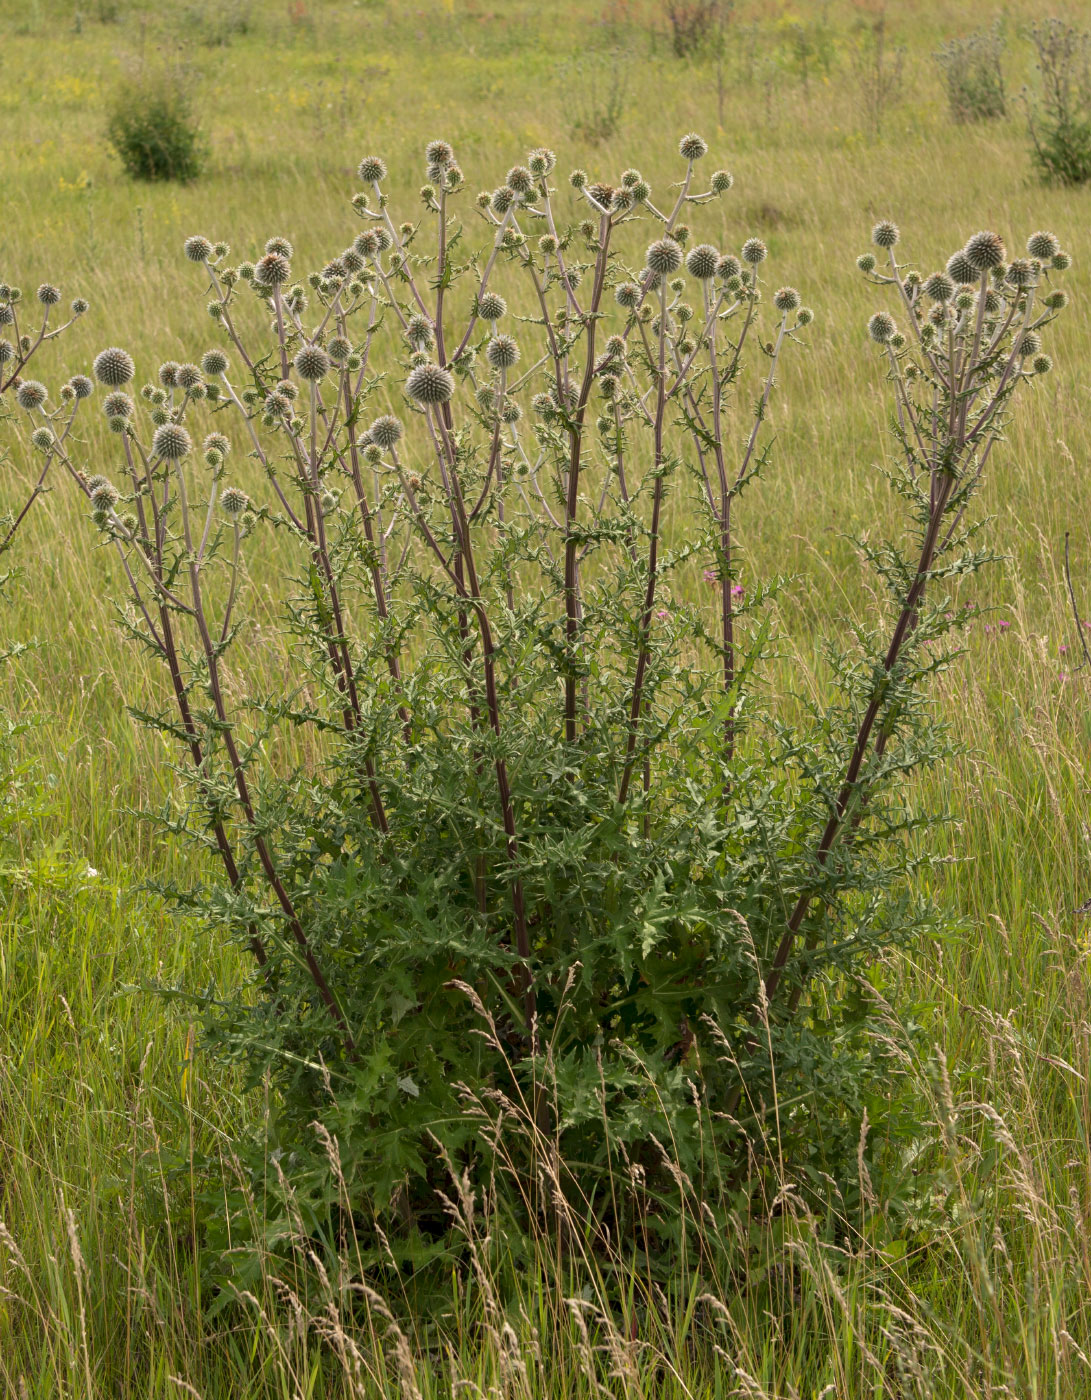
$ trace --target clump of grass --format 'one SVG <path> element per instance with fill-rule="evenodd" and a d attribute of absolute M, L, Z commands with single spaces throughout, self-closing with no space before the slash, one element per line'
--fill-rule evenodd
<path fill-rule="evenodd" d="M 191 101 L 184 87 L 176 78 L 161 74 L 149 74 L 122 85 L 114 95 L 106 129 L 108 141 L 127 175 L 132 179 L 147 182 L 191 182 L 199 177 L 207 162 L 208 146 L 194 114 Z"/>

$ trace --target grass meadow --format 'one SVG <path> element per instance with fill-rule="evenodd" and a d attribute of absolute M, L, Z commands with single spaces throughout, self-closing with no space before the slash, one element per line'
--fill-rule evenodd
<path fill-rule="evenodd" d="M 127 346 L 145 378 L 164 357 L 193 361 L 216 337 L 182 239 L 199 231 L 250 257 L 272 233 L 292 238 L 302 266 L 318 265 L 356 232 L 348 202 L 359 157 L 374 149 L 388 161 L 395 204 L 412 209 L 429 138 L 450 139 L 475 190 L 540 144 L 606 178 L 635 163 L 662 189 L 680 133 L 698 129 L 736 186 L 692 221 L 702 237 L 734 250 L 752 234 L 817 314 L 805 351 L 785 357 L 773 406 L 775 458 L 740 513 L 744 576 L 799 575 L 776 608 L 782 648 L 771 705 L 826 683 L 816 639 L 869 612 L 871 583 L 845 533 L 896 517 L 878 464 L 890 451 L 887 392 L 863 330 L 878 302 L 853 265 L 878 217 L 900 223 L 905 253 L 927 273 L 978 228 L 997 228 L 1015 248 L 1034 228 L 1054 229 L 1074 258 L 1067 285 L 1074 303 L 1050 344 L 1056 370 L 1030 386 L 1008 440 L 992 458 L 985 493 L 993 546 L 1005 556 L 958 597 L 977 612 L 966 655 L 933 692 L 964 750 L 922 796 L 956 816 L 934 839 L 949 856 L 941 898 L 959 914 L 959 936 L 908 951 L 896 974 L 934 1049 L 915 1069 L 931 1130 L 918 1149 L 937 1228 L 927 1241 L 896 1241 L 864 1219 L 834 1267 L 801 1215 L 780 1239 L 782 1258 L 715 1301 L 723 1322 L 714 1347 L 696 1334 L 697 1299 L 683 1290 L 630 1336 L 591 1313 L 594 1281 L 571 1309 L 564 1271 L 547 1258 L 503 1319 L 485 1281 L 453 1295 L 444 1340 L 404 1328 L 373 1298 L 365 1326 L 344 1316 L 335 1294 L 296 1299 L 293 1279 L 269 1276 L 235 1312 L 207 1316 L 192 1200 L 215 1184 L 155 1169 L 188 1142 L 211 1147 L 267 1106 L 204 1059 L 187 1014 L 146 991 L 149 982 L 231 986 L 243 968 L 211 929 L 182 927 L 138 891 L 148 871 L 167 876 L 188 855 L 165 845 L 138 815 L 172 788 L 172 756 L 134 726 L 124 703 L 163 686 L 111 621 L 112 572 L 73 492 L 54 490 L 28 520 L 4 603 L 4 645 L 23 647 L 0 674 L 0 705 L 16 722 L 17 781 L 34 794 L 37 815 L 12 830 L 0 922 L 0 1386 L 26 1399 L 374 1395 L 781 1397 L 1091 1397 L 1091 913 L 1091 704 L 1063 568 L 1068 534 L 1075 596 L 1091 618 L 1091 318 L 1091 190 L 1045 187 L 1032 178 L 1020 88 L 1035 77 L 1024 26 L 1042 13 L 1024 0 L 1006 5 L 1008 116 L 976 126 L 951 122 L 932 52 L 947 38 L 993 21 L 987 0 L 888 0 L 885 36 L 905 53 L 881 114 L 859 52 L 876 5 L 738 3 L 722 56 L 676 57 L 653 0 L 505 0 L 186 2 L 146 8 L 131 0 L 29 1 L 2 13 L 0 274 L 28 289 L 49 278 L 92 309 L 34 370 L 53 385 L 109 343 Z M 102 136 L 110 92 L 141 65 L 163 65 L 189 84 L 212 151 L 208 172 L 191 186 L 137 186 L 123 177 Z M 253 676 L 272 682 L 288 668 L 268 582 L 254 569 Z M 31 459 L 16 444 L 0 487 L 4 510 L 30 478 Z M 109 446 L 104 423 L 92 414 L 83 426 L 89 463 Z M 569 1344 L 556 1352 L 539 1341 L 565 1316 Z M 814 41 L 804 62 L 795 24 Z"/>

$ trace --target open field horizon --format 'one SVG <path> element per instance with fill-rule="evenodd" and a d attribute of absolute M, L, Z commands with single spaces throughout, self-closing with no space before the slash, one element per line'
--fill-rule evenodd
<path fill-rule="evenodd" d="M 0 277 L 29 291 L 47 279 L 92 304 L 74 330 L 36 359 L 34 373 L 53 389 L 109 344 L 130 350 L 142 384 L 164 359 L 193 360 L 218 341 L 200 272 L 182 256 L 183 239 L 196 232 L 231 243 L 233 261 L 257 255 L 271 234 L 291 238 L 300 269 L 323 265 L 359 231 L 350 203 L 362 155 L 384 156 L 395 217 L 417 216 L 427 140 L 451 140 L 467 176 L 466 206 L 537 145 L 558 151 L 558 186 L 576 165 L 608 180 L 635 164 L 658 190 L 677 178 L 677 139 L 694 128 L 736 180 L 730 194 L 692 214 L 695 237 L 735 251 L 751 235 L 767 241 L 771 278 L 798 288 L 815 315 L 804 349 L 784 359 L 771 409 L 775 451 L 740 513 L 743 582 L 784 574 L 794 580 L 778 603 L 777 697 L 791 713 L 790 690 L 820 696 L 828 678 L 819 643 L 873 614 L 873 586 L 849 537 L 862 528 L 897 530 L 897 504 L 877 466 L 893 458 L 888 391 L 864 329 L 882 300 L 854 266 L 880 217 L 900 224 L 899 252 L 927 275 L 979 229 L 997 228 L 1014 253 L 1036 228 L 1053 229 L 1074 260 L 1065 284 L 1074 304 L 1049 335 L 1054 371 L 1028 385 L 1008 438 L 994 452 L 982 497 L 991 547 L 1004 557 L 954 596 L 978 612 L 960 662 L 937 679 L 932 697 L 964 751 L 924 780 L 921 800 L 955 817 L 934 839 L 946 856 L 941 893 L 962 933 L 898 957 L 896 979 L 937 1054 L 920 1072 L 923 1097 L 935 1094 L 932 1151 L 941 1159 L 943 1248 L 921 1248 L 916 1273 L 869 1256 L 844 1300 L 834 1288 L 813 1304 L 845 1349 L 823 1362 L 783 1342 L 777 1322 L 751 1316 L 753 1383 L 682 1374 L 625 1381 L 627 1395 L 1091 1397 L 1091 999 L 1088 982 L 1091 929 L 1091 680 L 1065 582 L 1065 538 L 1080 615 L 1091 621 L 1091 187 L 1043 186 L 1032 173 L 1020 87 L 1036 80 L 1025 26 L 1043 11 L 1022 1 L 1005 7 L 1008 115 L 992 122 L 953 124 L 932 53 L 946 40 L 993 22 L 992 3 L 886 3 L 887 41 L 906 48 L 900 78 L 876 130 L 854 54 L 882 5 L 736 4 L 723 60 L 676 57 L 652 0 L 424 3 L 183 4 L 168 10 L 101 0 L 87 9 L 37 2 L 0 18 L 6 70 Z M 138 890 L 144 878 L 181 875 L 187 856 L 138 815 L 172 790 L 171 757 L 136 728 L 124 706 L 160 699 L 163 681 L 120 634 L 109 608 L 119 583 L 74 492 L 59 480 L 23 528 L 4 602 L 6 647 L 34 642 L 0 671 L 0 708 L 16 720 L 15 758 L 39 793 L 39 816 L 16 829 L 0 907 L 0 1222 L 0 1383 L 18 1397 L 345 1394 L 279 1371 L 256 1339 L 225 1341 L 222 1366 L 202 1339 L 194 1240 L 146 1241 L 133 1164 L 155 1162 L 170 1131 L 216 1143 L 225 1124 L 258 1120 L 263 1105 L 205 1060 L 186 1013 L 143 990 L 157 980 L 197 988 L 238 983 L 243 963 L 210 929 L 183 927 Z M 112 91 L 143 65 L 182 75 L 211 146 L 207 172 L 191 185 L 139 185 L 124 177 L 102 134 Z M 870 1365 L 851 1322 L 898 1301 L 959 1357 L 948 1389 L 923 1390 L 895 1368 Z M 254 681 L 274 684 L 290 670 L 269 579 L 256 564 L 246 583 L 260 624 L 247 635 Z M 97 410 L 79 425 L 86 462 L 104 462 L 115 447 Z M 31 480 L 31 456 L 16 443 L 0 491 L 3 512 Z M 616 131 L 588 138 L 615 93 Z M 705 585 L 697 562 L 683 577 L 693 599 Z M 6 1303 L 32 1279 L 33 1309 Z M 185 1208 L 185 1188 L 172 1181 L 168 1214 Z M 388 1393 L 413 1394 L 391 1365 Z M 140 1333 L 134 1299 L 158 1321 Z M 482 1393 L 497 1379 L 486 1364 L 474 1381 Z M 16 1268 L 4 1238 L 18 1245 L 29 1269 Z M 1048 11 L 1086 22 L 1081 5 Z M 253 1392 L 236 1388 L 253 1363 Z"/>

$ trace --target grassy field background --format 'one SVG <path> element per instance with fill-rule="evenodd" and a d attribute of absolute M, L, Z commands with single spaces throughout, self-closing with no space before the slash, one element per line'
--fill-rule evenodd
<path fill-rule="evenodd" d="M 394 203 L 412 213 L 427 139 L 452 140 L 472 188 L 493 186 L 534 145 L 607 178 L 636 163 L 659 189 L 674 177 L 678 135 L 695 127 L 737 179 L 732 193 L 691 220 L 701 236 L 729 248 L 755 233 L 767 240 L 778 278 L 798 286 L 818 316 L 806 352 L 786 358 L 774 407 L 776 461 L 742 512 L 748 571 L 802 576 L 780 616 L 788 648 L 782 675 L 822 687 L 815 637 L 869 610 L 869 583 L 842 532 L 895 517 L 876 464 L 889 452 L 886 392 L 862 331 L 878 302 L 853 265 L 877 217 L 899 221 L 907 254 L 927 273 L 978 228 L 997 228 L 1014 248 L 1036 227 L 1054 229 L 1075 260 L 1066 284 L 1075 302 L 1048 345 L 1057 369 L 1031 387 L 985 487 L 994 546 L 1008 557 L 961 599 L 982 609 L 962 664 L 941 681 L 936 697 L 966 748 L 935 793 L 958 820 L 935 838 L 953 855 L 943 896 L 963 915 L 964 938 L 910 953 L 901 969 L 906 997 L 919 999 L 938 1057 L 921 1071 L 921 1093 L 932 1096 L 948 1234 L 910 1267 L 862 1249 L 840 1283 L 802 1266 L 796 1328 L 739 1300 L 732 1366 L 705 1370 L 662 1342 L 613 1383 L 625 1394 L 1090 1396 L 1091 1026 L 1087 965 L 1091 888 L 1088 683 L 1065 589 L 1062 550 L 1070 530 L 1075 590 L 1091 616 L 1091 414 L 1091 191 L 1043 187 L 1032 178 L 1019 87 L 1036 79 L 1023 27 L 1042 12 L 1025 2 L 1007 5 L 1009 116 L 977 127 L 951 124 L 932 53 L 944 39 L 992 21 L 992 4 L 891 0 L 885 11 L 888 40 L 905 48 L 901 83 L 876 133 L 854 57 L 875 5 L 737 5 L 723 62 L 675 57 L 651 0 L 398 3 L 183 4 L 146 11 L 123 0 L 93 0 L 87 9 L 33 2 L 3 14 L 0 276 L 29 290 L 47 278 L 92 302 L 85 320 L 36 364 L 52 386 L 108 343 L 128 346 L 145 378 L 163 358 L 193 359 L 216 338 L 181 240 L 201 231 L 248 257 L 273 233 L 293 239 L 300 267 L 319 264 L 351 240 L 354 167 L 371 150 L 388 159 Z M 14 1396 L 325 1395 L 327 1368 L 291 1360 L 272 1326 L 208 1333 L 199 1317 L 197 1248 L 185 1225 L 185 1191 L 163 1185 L 177 1230 L 153 1237 L 131 1183 L 164 1141 L 215 1140 L 219 1127 L 262 1110 L 221 1076 L 210 1086 L 187 1022 L 138 988 L 157 977 L 199 987 L 240 975 L 211 933 L 180 929 L 133 893 L 145 871 L 168 872 L 176 859 L 134 814 L 170 789 L 169 755 L 135 730 L 123 701 L 159 688 L 110 621 L 111 573 L 71 493 L 58 490 L 33 514 L 5 602 L 5 644 L 40 641 L 1 673 L 0 701 L 22 726 L 14 743 L 42 813 L 16 830 L 0 926 L 0 1380 Z M 124 179 L 102 136 L 114 86 L 144 65 L 174 70 L 190 85 L 213 152 L 207 175 L 190 187 L 139 187 Z M 490 1344 L 465 1343 L 455 1370 L 481 1392 L 514 1388 Z M 255 665 L 271 678 L 284 669 L 283 646 L 258 573 Z M 381 1325 L 359 1393 L 408 1386 Z M 532 1367 L 526 1393 L 592 1393 L 575 1358 L 570 1367 Z M 618 130 L 592 143 L 586 123 L 616 88 Z M 5 509 L 29 475 L 29 459 L 16 448 L 0 490 Z M 109 447 L 98 420 L 86 429 L 89 463 Z M 820 47 L 802 73 L 794 24 Z M 412 1383 L 430 1389 L 427 1356 Z M 931 1371 L 913 1349 L 944 1357 Z"/>

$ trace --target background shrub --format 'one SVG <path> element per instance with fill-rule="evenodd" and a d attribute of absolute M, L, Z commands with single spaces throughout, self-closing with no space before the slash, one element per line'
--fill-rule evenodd
<path fill-rule="evenodd" d="M 1036 51 L 1040 86 L 1039 102 L 1028 102 L 1028 117 L 1034 163 L 1043 180 L 1078 186 L 1091 180 L 1091 33 L 1057 18 L 1031 26 L 1030 35 Z"/>
<path fill-rule="evenodd" d="M 998 18 L 990 28 L 948 40 L 934 56 L 941 71 L 950 113 L 953 120 L 960 123 L 996 119 L 1006 114 L 1006 96 L 1002 60 L 1007 45 L 1002 21 Z"/>
<path fill-rule="evenodd" d="M 149 77 L 122 86 L 115 95 L 107 126 L 108 139 L 124 170 L 133 179 L 151 182 L 170 181 L 191 182 L 201 174 L 207 159 L 207 145 L 194 116 L 190 100 L 183 86 L 175 80 L 164 76 Z"/>

